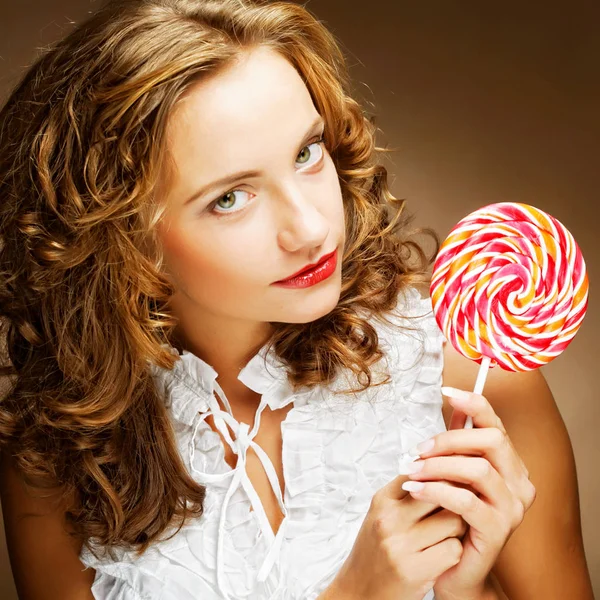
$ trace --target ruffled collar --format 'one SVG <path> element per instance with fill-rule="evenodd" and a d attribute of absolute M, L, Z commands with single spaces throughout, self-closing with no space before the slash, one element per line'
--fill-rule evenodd
<path fill-rule="evenodd" d="M 175 417 L 189 423 L 198 412 L 207 412 L 210 408 L 209 398 L 212 398 L 216 387 L 217 372 L 211 365 L 190 351 L 184 349 L 181 354 L 176 348 L 167 344 L 161 345 L 179 358 L 171 370 L 151 364 L 152 374 L 166 385 L 165 391 L 170 397 L 170 405 Z M 306 394 L 295 393 L 289 381 L 285 365 L 272 349 L 268 350 L 268 342 L 252 357 L 236 377 L 248 388 L 261 395 L 265 404 L 272 410 L 282 408 L 294 400 L 301 405 L 307 402 L 301 398 Z M 185 391 L 193 393 L 194 401 L 190 402 L 190 394 Z M 175 389 L 183 385 L 186 389 Z"/>

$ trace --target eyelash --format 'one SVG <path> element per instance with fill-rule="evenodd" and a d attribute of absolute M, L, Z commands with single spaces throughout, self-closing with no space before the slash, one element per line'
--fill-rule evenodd
<path fill-rule="evenodd" d="M 241 191 L 243 190 L 234 189 L 221 194 L 216 200 L 212 201 L 206 208 L 206 211 L 214 215 L 218 218 L 227 218 L 227 217 L 242 211 L 245 209 L 239 209 L 234 211 L 230 211 L 220 212 L 214 210 L 218 201 L 226 195 L 236 191 Z M 323 145 L 325 141 L 325 136 L 321 135 L 319 139 L 310 142 L 301 148 L 302 150 L 314 144 L 318 144 Z M 323 161 L 324 156 L 324 152 L 322 152 L 320 160 L 312 165 L 313 167 Z"/>

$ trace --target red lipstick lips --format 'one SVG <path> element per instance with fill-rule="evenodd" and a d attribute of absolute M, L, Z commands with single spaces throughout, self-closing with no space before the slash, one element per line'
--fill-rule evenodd
<path fill-rule="evenodd" d="M 306 266 L 297 272 L 285 279 L 280 281 L 286 281 L 295 277 L 307 271 L 311 270 L 335 254 L 335 250 L 327 255 L 325 255 L 314 264 L 310 264 Z"/>
<path fill-rule="evenodd" d="M 284 280 L 277 281 L 272 285 L 291 288 L 300 288 L 309 287 L 329 277 L 335 270 L 337 263 L 337 247 L 333 252 L 322 257 L 319 262 L 305 267 L 288 278 Z"/>

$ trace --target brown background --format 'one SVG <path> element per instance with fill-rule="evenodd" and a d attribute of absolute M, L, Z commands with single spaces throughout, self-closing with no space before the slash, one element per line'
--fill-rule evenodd
<path fill-rule="evenodd" d="M 380 0 L 314 0 L 305 5 L 331 28 L 346 50 L 356 88 L 382 129 L 378 143 L 399 149 L 388 162 L 394 195 L 407 198 L 409 210 L 417 215 L 416 224 L 433 226 L 443 238 L 454 224 L 471 211 L 490 202 L 519 201 L 533 204 L 555 216 L 572 231 L 585 257 L 591 283 L 590 304 L 582 328 L 566 352 L 543 369 L 571 435 L 577 464 L 585 548 L 596 592 L 600 592 L 600 515 L 597 508 L 600 498 L 598 435 L 600 424 L 600 405 L 593 373 L 597 366 L 600 307 L 595 289 L 600 277 L 598 218 L 600 119 L 600 4 L 594 1 L 515 2 Z M 60 36 L 98 4 L 87 0 L 2 0 L 0 19 L 0 95 L 3 99 L 21 71 L 29 64 L 39 48 Z M 0 533 L 0 598 L 16 599 L 3 537 Z"/>

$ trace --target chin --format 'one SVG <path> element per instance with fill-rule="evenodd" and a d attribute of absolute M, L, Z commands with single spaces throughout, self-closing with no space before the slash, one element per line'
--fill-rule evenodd
<path fill-rule="evenodd" d="M 315 295 L 314 297 L 300 298 L 286 307 L 278 322 L 291 323 L 307 323 L 312 322 L 330 313 L 338 304 L 341 291 L 339 284 L 335 289 L 330 290 L 322 295 Z"/>

